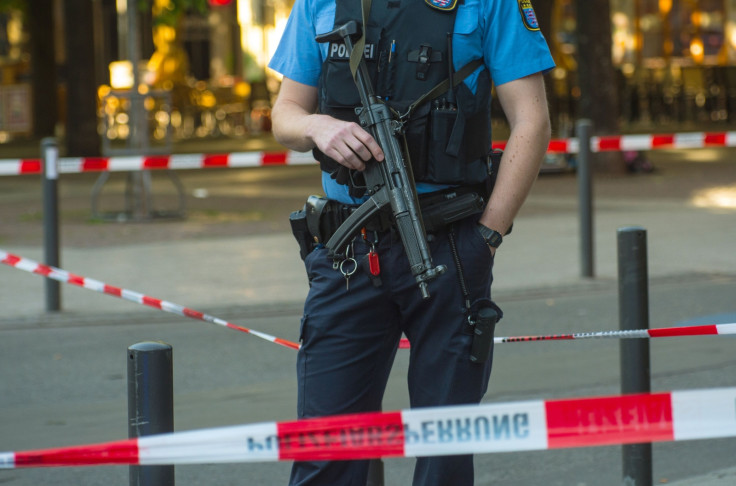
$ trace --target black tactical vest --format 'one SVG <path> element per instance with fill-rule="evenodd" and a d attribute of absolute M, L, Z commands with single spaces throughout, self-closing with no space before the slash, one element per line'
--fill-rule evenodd
<path fill-rule="evenodd" d="M 441 82 L 449 78 L 448 47 L 448 34 L 453 32 L 456 9 L 445 11 L 431 7 L 423 0 L 373 0 L 365 34 L 365 58 L 375 92 L 397 113 L 404 114 L 410 105 Z M 405 127 L 405 136 L 416 182 L 466 185 L 482 183 L 488 176 L 488 159 L 491 149 L 490 111 L 491 83 L 489 72 L 485 67 L 479 77 L 476 96 L 461 82 L 450 96 L 447 92 L 415 108 Z M 323 64 L 318 88 L 320 112 L 343 120 L 358 121 L 354 109 L 360 105 L 360 99 L 349 66 L 349 54 L 343 43 L 331 43 L 328 47 L 328 56 Z M 336 0 L 335 28 L 351 20 L 362 21 L 360 0 Z M 322 169 L 330 173 L 341 183 L 349 182 L 344 168 L 316 148 L 314 154 Z"/>

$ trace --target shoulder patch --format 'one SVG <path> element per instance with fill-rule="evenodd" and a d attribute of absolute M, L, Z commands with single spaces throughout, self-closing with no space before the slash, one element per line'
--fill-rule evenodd
<path fill-rule="evenodd" d="M 452 11 L 457 5 L 458 0 L 425 0 L 425 3 L 429 6 L 435 9 L 443 11 Z"/>
<path fill-rule="evenodd" d="M 517 0 L 519 7 L 523 23 L 526 28 L 531 31 L 536 31 L 540 30 L 535 11 L 534 11 L 531 0 Z"/>

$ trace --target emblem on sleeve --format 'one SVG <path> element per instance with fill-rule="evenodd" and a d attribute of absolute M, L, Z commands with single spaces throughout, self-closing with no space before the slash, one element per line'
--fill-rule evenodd
<path fill-rule="evenodd" d="M 432 8 L 444 11 L 450 11 L 454 9 L 457 4 L 457 0 L 425 0 L 425 3 Z"/>
<path fill-rule="evenodd" d="M 540 30 L 535 12 L 533 8 L 531 0 L 517 0 L 521 14 L 522 20 L 526 28 L 531 31 L 536 31 Z"/>

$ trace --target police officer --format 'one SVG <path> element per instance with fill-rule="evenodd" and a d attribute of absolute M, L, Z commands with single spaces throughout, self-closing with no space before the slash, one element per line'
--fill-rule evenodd
<path fill-rule="evenodd" d="M 310 287 L 300 329 L 301 348 L 297 360 L 298 386 L 298 414 L 300 418 L 380 410 L 385 387 L 402 332 L 411 342 L 408 382 L 411 407 L 478 403 L 486 391 L 491 368 L 492 347 L 486 359 L 469 360 L 474 334 L 467 323 L 483 308 L 501 312 L 489 298 L 495 254 L 532 186 L 551 135 L 542 74 L 555 67 L 529 0 L 373 0 L 366 21 L 364 55 L 375 92 L 398 114 L 406 114 L 405 135 L 419 197 L 461 187 L 480 187 L 489 176 L 491 79 L 511 130 L 493 189 L 480 213 L 431 231 L 428 239 L 434 263 L 446 266 L 447 272 L 429 283 L 430 298 L 423 299 L 412 276 L 401 241 L 393 227 L 375 228 L 356 237 L 346 251 L 344 265 L 335 265 L 326 248 L 319 246 L 305 257 Z M 360 105 L 344 46 L 337 42 L 318 44 L 314 38 L 354 19 L 362 24 L 361 8 L 367 0 L 296 0 L 284 33 L 270 66 L 284 76 L 272 113 L 274 135 L 279 142 L 296 151 L 313 150 L 321 168 L 325 197 L 347 206 L 360 204 L 364 198 L 359 175 L 368 163 L 380 163 L 385 158 L 380 146 L 358 123 L 353 109 Z M 366 483 L 368 461 L 311 462 L 294 463 L 290 482 L 294 485 L 358 485 Z M 418 458 L 414 478 L 415 485 L 471 485 L 474 479 L 472 455 Z M 457 86 L 413 104 L 449 77 Z M 380 265 L 363 264 L 371 253 Z"/>

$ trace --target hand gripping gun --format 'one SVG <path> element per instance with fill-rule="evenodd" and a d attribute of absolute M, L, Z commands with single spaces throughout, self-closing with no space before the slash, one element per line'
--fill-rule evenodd
<path fill-rule="evenodd" d="M 369 199 L 356 209 L 343 223 L 325 245 L 332 256 L 341 254 L 351 238 L 357 234 L 371 218 L 390 204 L 391 210 L 414 276 L 424 299 L 429 298 L 427 282 L 444 273 L 447 268 L 443 265 L 434 266 L 429 249 L 410 163 L 408 159 L 408 151 L 402 149 L 399 140 L 403 140 L 402 133 L 403 123 L 393 117 L 389 108 L 373 91 L 362 51 L 357 66 L 354 70 L 354 79 L 360 96 L 362 107 L 355 108 L 361 125 L 368 130 L 383 150 L 386 159 L 382 162 L 372 161 L 367 164 L 364 174 Z M 355 21 L 350 21 L 334 30 L 316 37 L 317 42 L 330 42 L 343 41 L 349 53 L 353 53 L 353 38 L 361 36 L 361 25 Z"/>

